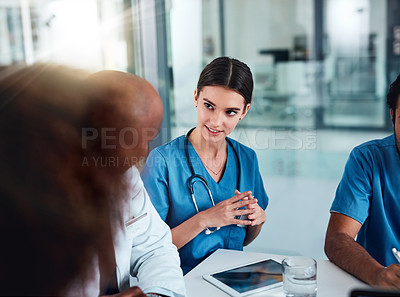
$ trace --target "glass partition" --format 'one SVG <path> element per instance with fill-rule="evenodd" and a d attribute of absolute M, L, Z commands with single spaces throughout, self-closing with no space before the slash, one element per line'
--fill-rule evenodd
<path fill-rule="evenodd" d="M 260 127 L 282 127 L 315 128 L 315 108 L 318 104 L 315 86 L 315 75 L 318 75 L 318 63 L 313 62 L 314 23 L 313 18 L 314 12 L 313 1 L 296 0 L 266 1 L 253 1 L 245 4 L 244 1 L 226 1 L 224 17 L 225 29 L 225 34 L 224 38 L 226 54 L 246 61 L 253 71 L 255 83 L 253 110 L 251 116 L 245 118 L 241 125 Z"/>
<path fill-rule="evenodd" d="M 20 7 L 17 3 L 9 1 L 0 2 L 0 65 L 7 65 L 19 62 L 25 60 L 25 55 L 23 37 L 22 19 Z"/>
<path fill-rule="evenodd" d="M 324 62 L 324 79 L 323 88 L 324 110 L 323 125 L 334 127 L 383 128 L 386 122 L 387 110 L 385 103 L 385 95 L 387 88 L 385 76 L 386 46 L 386 34 L 387 26 L 385 22 L 386 16 L 386 1 L 370 0 L 347 1 L 343 0 L 324 0 L 325 11 L 324 28 L 326 46 Z"/>
<path fill-rule="evenodd" d="M 3 1 L 0 5 L 0 45 L 0 63 L 4 65 L 25 62 L 29 64 L 42 61 L 59 63 L 89 70 L 108 68 L 127 70 L 127 45 L 124 30 L 125 15 L 123 9 L 123 0 L 109 0 L 105 1 L 89 0 L 46 0 L 36 1 Z"/>

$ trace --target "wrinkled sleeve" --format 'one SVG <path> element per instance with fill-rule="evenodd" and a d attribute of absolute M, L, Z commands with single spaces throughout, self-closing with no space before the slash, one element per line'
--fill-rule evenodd
<path fill-rule="evenodd" d="M 265 190 L 262 178 L 259 170 L 259 166 L 257 156 L 254 152 L 254 156 L 253 158 L 254 162 L 253 167 L 255 171 L 254 188 L 253 192 L 253 196 L 257 198 L 258 199 L 258 203 L 262 209 L 266 209 L 268 205 L 269 199 Z"/>
<path fill-rule="evenodd" d="M 165 221 L 167 217 L 169 209 L 168 179 L 168 170 L 166 161 L 164 156 L 156 149 L 155 149 L 150 152 L 145 165 L 142 171 L 141 176 L 146 189 L 154 206 L 162 219 Z"/>
<path fill-rule="evenodd" d="M 141 179 L 137 173 L 138 180 L 135 186 L 135 194 L 131 201 L 131 206 L 135 211 L 134 216 L 139 219 L 131 225 L 127 231 L 132 235 L 132 244 L 130 270 L 131 275 L 137 278 L 139 286 L 146 293 L 150 292 L 177 297 L 185 296 L 185 289 L 182 271 L 180 267 L 180 262 L 179 255 L 176 248 L 173 244 L 170 229 L 160 217 L 152 204 Z"/>
<path fill-rule="evenodd" d="M 336 191 L 336 194 L 330 211 L 344 214 L 354 219 L 363 224 L 368 216 L 372 187 L 371 189 L 370 168 L 364 154 L 363 156 L 357 147 L 351 153 L 345 167 L 344 173 Z"/>

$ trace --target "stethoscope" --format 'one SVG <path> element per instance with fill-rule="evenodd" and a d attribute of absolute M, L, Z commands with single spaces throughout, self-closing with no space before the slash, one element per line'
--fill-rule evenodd
<path fill-rule="evenodd" d="M 196 201 L 194 193 L 194 183 L 198 182 L 202 183 L 206 189 L 210 200 L 213 207 L 215 204 L 211 191 L 205 178 L 199 174 L 195 174 L 193 166 L 189 156 L 188 147 L 188 139 L 190 135 L 196 127 L 194 127 L 186 134 L 184 144 L 184 148 L 187 161 L 191 172 L 191 176 L 187 179 L 187 185 L 194 205 L 197 213 L 199 213 L 199 210 Z M 238 154 L 231 141 L 227 138 L 224 138 L 231 147 L 234 153 L 238 163 L 237 187 L 235 188 L 239 190 L 241 173 L 240 162 Z M 220 227 L 217 227 L 211 230 L 206 226 L 205 233 L 207 235 L 209 235 L 220 229 Z"/>

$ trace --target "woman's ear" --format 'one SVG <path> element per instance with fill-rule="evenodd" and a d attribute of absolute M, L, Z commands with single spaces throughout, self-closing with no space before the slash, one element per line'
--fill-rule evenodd
<path fill-rule="evenodd" d="M 194 104 L 197 109 L 198 103 L 198 96 L 197 87 L 194 91 Z"/>
<path fill-rule="evenodd" d="M 246 115 L 250 107 L 250 103 L 249 102 L 243 110 L 242 114 L 240 118 L 240 120 L 244 118 Z"/>

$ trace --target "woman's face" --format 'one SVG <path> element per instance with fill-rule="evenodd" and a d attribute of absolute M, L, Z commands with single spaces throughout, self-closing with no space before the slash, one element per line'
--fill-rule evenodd
<path fill-rule="evenodd" d="M 221 141 L 234 130 L 239 120 L 245 116 L 250 106 L 248 103 L 245 108 L 245 100 L 239 93 L 221 86 L 206 86 L 198 93 L 196 88 L 194 95 L 194 102 L 198 109 L 197 118 L 198 123 L 197 127 L 201 133 L 202 137 L 207 141 L 213 142 L 217 142 Z"/>

